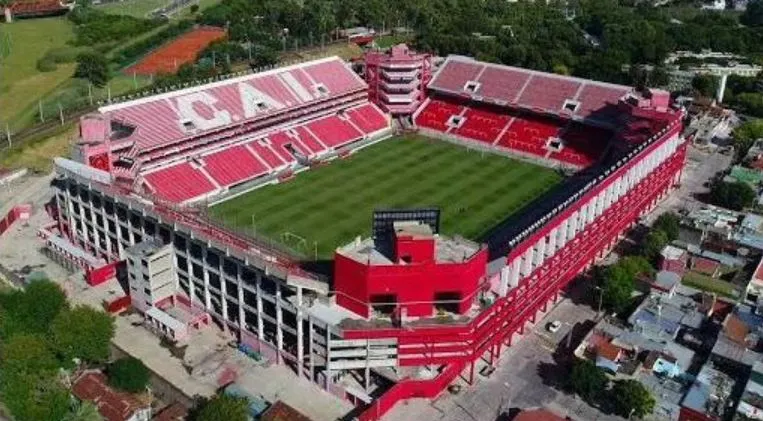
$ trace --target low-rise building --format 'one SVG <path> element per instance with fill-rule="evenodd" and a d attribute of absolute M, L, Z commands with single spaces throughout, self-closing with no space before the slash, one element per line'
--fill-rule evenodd
<path fill-rule="evenodd" d="M 752 275 L 750 280 L 745 289 L 744 298 L 744 303 L 754 307 L 756 312 L 757 313 L 761 313 L 761 306 L 763 306 L 763 257 L 761 259 Z"/>
<path fill-rule="evenodd" d="M 745 386 L 744 391 L 737 407 L 737 412 L 748 419 L 759 420 L 763 420 L 763 362 L 759 361 L 753 364 L 750 376 Z"/>
<path fill-rule="evenodd" d="M 94 404 L 103 418 L 107 421 L 148 421 L 151 417 L 151 408 L 148 402 L 144 403 L 133 395 L 115 390 L 108 385 L 106 377 L 99 371 L 88 370 L 82 373 L 74 382 L 72 386 L 72 394 L 81 401 L 88 401 Z"/>
<path fill-rule="evenodd" d="M 756 315 L 754 310 L 751 306 L 740 304 L 725 318 L 722 327 L 712 351 L 712 358 L 742 368 L 750 368 L 755 362 L 763 361 L 763 347 L 761 341 L 761 334 L 763 334 L 763 317 Z"/>
<path fill-rule="evenodd" d="M 666 245 L 660 253 L 660 270 L 674 272 L 682 275 L 686 269 L 688 258 L 688 252 L 684 249 L 671 245 Z"/>
<path fill-rule="evenodd" d="M 736 380 L 730 375 L 715 368 L 709 363 L 704 365 L 681 403 L 679 421 L 719 421 L 724 418 L 729 405 L 733 405 L 729 399 L 732 393 Z"/>

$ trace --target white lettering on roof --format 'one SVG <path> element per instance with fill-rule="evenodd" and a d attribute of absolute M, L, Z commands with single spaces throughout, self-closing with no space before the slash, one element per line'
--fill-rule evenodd
<path fill-rule="evenodd" d="M 280 74 L 281 79 L 297 94 L 302 101 L 307 102 L 312 101 L 314 98 L 312 94 L 289 72 L 284 72 Z"/>
<path fill-rule="evenodd" d="M 177 111 L 181 121 L 191 121 L 197 129 L 206 130 L 230 124 L 232 123 L 231 114 L 226 110 L 219 109 L 214 105 L 219 101 L 214 96 L 207 92 L 201 91 L 185 95 L 177 98 Z M 194 103 L 200 103 L 206 106 L 214 112 L 212 118 L 208 118 L 200 114 L 194 107 Z"/>
<path fill-rule="evenodd" d="M 285 108 L 285 105 L 266 94 L 260 91 L 250 84 L 245 82 L 238 83 L 238 88 L 241 100 L 245 118 L 251 118 L 262 112 L 266 112 Z"/>

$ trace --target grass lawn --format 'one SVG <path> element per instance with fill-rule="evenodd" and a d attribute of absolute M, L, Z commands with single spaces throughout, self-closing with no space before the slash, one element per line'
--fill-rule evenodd
<path fill-rule="evenodd" d="M 228 225 L 251 231 L 253 218 L 257 234 L 267 236 L 305 254 L 311 251 L 317 240 L 319 259 L 331 258 L 336 247 L 347 243 L 358 235 L 369 236 L 373 209 L 434 206 L 442 208 L 442 229 L 445 234 L 459 234 L 471 239 L 478 239 L 511 213 L 516 212 L 560 181 L 562 177 L 550 169 L 492 154 L 483 154 L 444 142 L 415 136 L 387 140 L 358 152 L 347 158 L 299 174 L 289 182 L 263 187 L 210 208 L 210 214 Z M 281 239 L 286 232 L 303 237 L 307 245 Z"/>
<path fill-rule="evenodd" d="M 97 9 L 106 13 L 121 15 L 127 15 L 141 18 L 145 18 L 149 12 L 169 4 L 170 0 L 127 0 L 97 5 Z"/>
<path fill-rule="evenodd" d="M 66 42 L 73 38 L 73 25 L 64 17 L 20 20 L 10 24 L 0 24 L 0 120 L 14 123 L 20 113 L 46 94 L 71 77 L 74 69 L 74 64 L 59 64 L 56 71 L 40 73 L 36 67 L 36 63 L 49 49 L 66 47 Z"/>
<path fill-rule="evenodd" d="M 729 298 L 738 298 L 738 293 L 735 287 L 732 283 L 719 279 L 713 278 L 709 276 L 695 272 L 689 271 L 683 276 L 682 283 L 688 286 L 709 292 L 713 292 Z"/>
<path fill-rule="evenodd" d="M 70 147 L 70 143 L 76 133 L 76 127 L 74 123 L 70 123 L 57 129 L 51 134 L 47 134 L 37 139 L 33 139 L 24 143 L 22 147 L 14 148 L 10 153 L 4 153 L 0 158 L 0 166 L 11 168 L 18 168 L 25 167 L 32 171 L 46 173 L 51 171 L 53 166 L 52 158 L 56 156 L 69 156 Z"/>
<path fill-rule="evenodd" d="M 379 37 L 374 40 L 375 44 L 380 48 L 385 49 L 401 43 L 407 43 L 411 42 L 415 35 L 411 34 L 409 35 L 390 35 Z"/>

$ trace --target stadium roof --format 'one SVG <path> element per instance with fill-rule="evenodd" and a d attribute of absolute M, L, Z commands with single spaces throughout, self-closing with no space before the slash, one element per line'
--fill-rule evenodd
<path fill-rule="evenodd" d="M 337 56 L 317 60 L 187 88 L 98 108 L 100 113 L 125 126 L 118 131 L 120 135 L 111 138 L 112 142 L 130 144 L 141 153 L 159 148 L 218 129 L 226 128 L 272 115 L 282 111 L 322 101 L 343 94 L 360 90 L 366 87 L 365 82 L 357 75 Z"/>
<path fill-rule="evenodd" d="M 458 95 L 465 95 L 481 101 L 495 103 L 499 105 L 510 105 L 555 114 L 565 114 L 575 117 L 607 121 L 617 113 L 614 107 L 620 98 L 633 90 L 631 87 L 542 72 L 526 69 L 477 61 L 469 57 L 450 55 L 427 87 L 431 89 Z"/>

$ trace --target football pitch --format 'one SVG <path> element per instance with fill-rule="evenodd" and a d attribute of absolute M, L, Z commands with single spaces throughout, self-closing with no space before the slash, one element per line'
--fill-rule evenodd
<path fill-rule="evenodd" d="M 386 208 L 437 207 L 442 210 L 441 231 L 447 235 L 459 235 L 477 241 L 503 219 L 525 206 L 561 181 L 562 177 L 552 169 L 492 154 L 478 152 L 442 141 L 412 135 L 385 140 L 357 152 L 347 158 L 334 160 L 327 165 L 302 172 L 288 182 L 263 187 L 216 205 L 208 211 L 212 217 L 240 230 L 267 237 L 311 258 L 317 249 L 317 259 L 332 259 L 335 248 L 349 242 L 359 235 L 366 237 L 370 235 L 373 210 Z"/>

